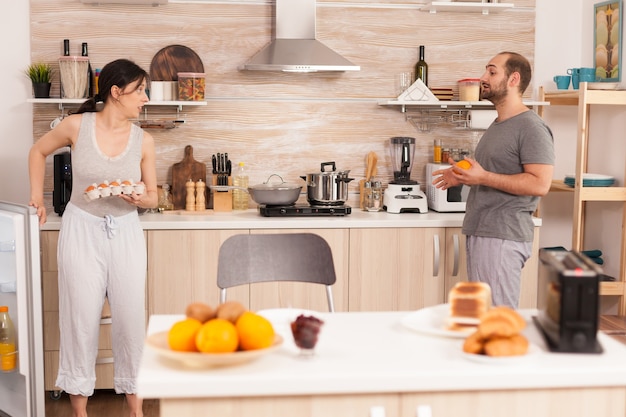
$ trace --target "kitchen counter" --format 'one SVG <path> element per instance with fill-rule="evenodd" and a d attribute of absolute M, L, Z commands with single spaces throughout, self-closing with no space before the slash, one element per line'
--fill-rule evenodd
<path fill-rule="evenodd" d="M 292 229 L 364 228 L 455 227 L 461 227 L 464 213 L 440 213 L 433 211 L 426 213 L 406 213 L 396 214 L 384 212 L 367 212 L 353 208 L 351 214 L 346 216 L 326 217 L 262 217 L 255 208 L 246 211 L 216 212 L 207 209 L 206 214 L 188 214 L 178 211 L 166 214 L 160 213 L 144 213 L 140 217 L 144 230 L 162 230 L 245 229 Z M 61 217 L 50 210 L 48 220 L 41 230 L 60 230 Z M 541 218 L 534 218 L 535 226 L 541 226 Z"/>
<path fill-rule="evenodd" d="M 399 415 L 415 415 L 415 404 L 410 414 L 402 414 L 399 410 L 413 399 L 432 408 L 432 416 L 456 416 L 461 404 L 454 405 L 456 395 L 459 401 L 469 401 L 477 416 L 509 415 L 498 406 L 505 403 L 508 408 L 523 403 L 528 415 L 540 416 L 569 415 L 586 415 L 579 405 L 583 396 L 597 407 L 595 415 L 626 415 L 626 346 L 599 332 L 598 337 L 604 350 L 603 354 L 549 354 L 537 329 L 531 324 L 523 331 L 532 343 L 529 355 L 500 363 L 470 360 L 462 354 L 463 339 L 427 335 L 406 328 L 400 323 L 406 312 L 315 313 L 325 321 L 314 358 L 299 358 L 288 327 L 289 318 L 275 310 L 270 316 L 277 331 L 285 340 L 281 347 L 253 362 L 233 367 L 196 370 L 181 369 L 179 365 L 163 361 L 149 346 L 144 349 L 138 380 L 138 394 L 145 398 L 161 398 L 161 417 L 180 415 L 199 416 L 201 408 L 207 414 L 231 404 L 229 413 L 217 413 L 222 416 L 244 416 L 246 400 L 258 405 L 303 400 L 302 407 L 308 408 L 313 400 L 355 396 L 354 407 L 367 397 L 376 405 L 377 401 L 387 404 L 387 417 Z M 148 334 L 165 331 L 183 315 L 153 315 L 150 319 Z M 550 414 L 550 401 L 557 403 L 566 402 L 569 414 Z M 604 406 L 588 399 L 597 394 L 600 402 L 610 398 L 612 414 L 603 414 Z M 298 413 L 292 407 L 293 415 L 322 415 L 304 411 Z M 535 310 L 524 310 L 528 321 Z M 394 399 L 400 403 L 394 413 Z M 196 402 L 198 414 L 191 413 Z M 273 415 L 259 411 L 259 415 Z M 262 402 L 269 397 L 273 402 Z"/>

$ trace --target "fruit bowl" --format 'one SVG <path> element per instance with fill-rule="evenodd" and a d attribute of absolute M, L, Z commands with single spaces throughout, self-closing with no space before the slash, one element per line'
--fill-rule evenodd
<path fill-rule="evenodd" d="M 146 346 L 153 350 L 162 358 L 190 368 L 206 368 L 213 367 L 232 366 L 246 363 L 257 359 L 277 349 L 283 342 L 283 338 L 276 333 L 273 344 L 269 348 L 244 351 L 238 351 L 231 353 L 211 353 L 189 352 L 183 352 L 171 350 L 168 344 L 168 332 L 164 331 L 149 335 L 146 340 Z"/>

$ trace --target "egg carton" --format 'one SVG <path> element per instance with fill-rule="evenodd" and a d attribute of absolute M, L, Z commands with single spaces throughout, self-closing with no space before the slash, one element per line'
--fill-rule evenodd
<path fill-rule="evenodd" d="M 134 192 L 139 195 L 145 193 L 145 184 L 142 182 L 135 183 L 131 180 L 126 180 L 122 181 L 118 179 L 109 183 L 106 180 L 99 184 L 94 183 L 85 189 L 84 196 L 87 201 L 92 201 L 101 198 L 115 196 L 122 194 L 130 195 Z"/>

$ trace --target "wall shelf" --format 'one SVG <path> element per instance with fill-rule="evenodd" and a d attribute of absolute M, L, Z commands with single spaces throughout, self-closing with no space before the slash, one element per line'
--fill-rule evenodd
<path fill-rule="evenodd" d="M 59 104 L 59 110 L 63 111 L 65 105 L 79 105 L 83 103 L 86 99 L 73 99 L 51 98 L 31 98 L 26 101 L 30 103 L 43 104 Z M 207 101 L 159 101 L 157 102 L 149 102 L 144 105 L 147 106 L 176 106 L 178 111 L 182 111 L 183 106 L 207 106 Z"/>
<path fill-rule="evenodd" d="M 467 120 L 467 113 L 471 110 L 494 110 L 495 106 L 490 101 L 412 101 L 390 100 L 378 102 L 379 106 L 398 106 L 407 119 L 420 131 L 430 131 L 432 125 L 450 124 L 457 128 L 468 129 Z M 524 104 L 529 107 L 551 105 L 546 101 L 524 101 Z"/>
<path fill-rule="evenodd" d="M 467 12 L 480 13 L 484 15 L 487 15 L 491 13 L 497 13 L 514 8 L 514 3 L 492 3 L 470 2 L 442 1 L 433 1 L 420 8 L 420 10 L 432 13 L 443 12 Z"/>

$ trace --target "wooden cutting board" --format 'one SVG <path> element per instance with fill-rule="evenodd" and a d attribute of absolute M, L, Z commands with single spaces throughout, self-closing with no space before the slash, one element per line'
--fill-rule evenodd
<path fill-rule="evenodd" d="M 150 70 L 150 77 L 151 81 L 178 81 L 178 72 L 204 73 L 204 67 L 202 61 L 195 51 L 183 45 L 170 45 L 157 52 L 151 61 Z"/>
<path fill-rule="evenodd" d="M 174 207 L 174 210 L 185 209 L 186 197 L 186 183 L 190 178 L 195 182 L 201 179 L 206 182 L 206 168 L 205 164 L 195 160 L 193 156 L 193 149 L 191 145 L 186 145 L 184 152 L 184 157 L 182 161 L 174 164 L 172 167 L 172 195 Z M 204 200 L 208 202 L 208 197 Z"/>

